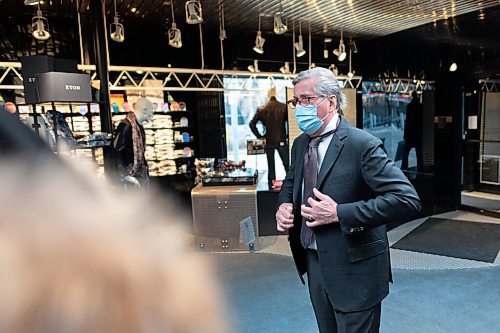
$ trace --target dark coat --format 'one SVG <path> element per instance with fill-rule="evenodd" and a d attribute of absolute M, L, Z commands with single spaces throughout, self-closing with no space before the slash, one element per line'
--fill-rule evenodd
<path fill-rule="evenodd" d="M 318 175 L 317 186 L 319 191 L 329 196 L 338 203 L 337 211 L 340 222 L 314 228 L 317 244 L 319 261 L 327 292 L 335 309 L 345 312 L 358 311 L 370 308 L 380 302 L 388 293 L 388 284 L 391 279 L 391 273 L 388 242 L 385 223 L 412 215 L 420 210 L 420 200 L 415 190 L 403 173 L 385 154 L 380 140 L 368 133 L 351 126 L 341 117 L 341 122 L 330 143 Z M 303 173 L 303 159 L 309 139 L 308 135 L 303 134 L 294 141 L 292 149 L 292 163 L 281 190 L 278 205 L 285 202 L 293 203 L 295 219 L 294 225 L 289 232 L 289 239 L 296 266 L 301 277 L 306 271 L 305 251 L 300 242 L 301 217 L 300 213 Z"/>
<path fill-rule="evenodd" d="M 268 102 L 259 108 L 251 121 L 249 126 L 254 134 L 257 138 L 266 138 L 266 148 L 276 148 L 286 144 L 287 118 L 287 111 L 286 104 L 277 101 L 275 97 L 271 97 Z M 260 121 L 265 128 L 265 134 L 258 133 L 257 124 Z"/>

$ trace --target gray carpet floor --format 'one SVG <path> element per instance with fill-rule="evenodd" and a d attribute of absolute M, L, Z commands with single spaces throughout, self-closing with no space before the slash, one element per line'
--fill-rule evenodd
<path fill-rule="evenodd" d="M 394 282 L 390 287 L 390 294 L 382 303 L 381 333 L 500 333 L 500 253 L 497 254 L 495 261 L 491 263 L 403 250 L 391 249 Z M 312 307 L 310 303 L 307 287 L 301 284 L 295 269 L 287 241 L 285 236 L 260 238 L 261 250 L 254 253 L 243 252 L 227 253 L 206 253 L 214 260 L 228 307 L 234 333 L 314 333 L 318 332 Z M 463 211 L 455 211 L 433 216 L 437 218 L 486 223 L 500 223 L 500 219 L 493 218 Z M 422 218 L 400 226 L 388 232 L 389 244 L 393 245 L 429 219 Z M 445 233 L 442 238 L 445 243 L 447 238 Z"/>
<path fill-rule="evenodd" d="M 381 332 L 394 333 L 448 332 L 461 333 L 500 332 L 500 266 L 483 268 L 446 270 L 415 270 L 393 269 L 395 283 L 391 285 L 390 296 L 383 302 Z M 302 285 L 296 273 L 291 257 L 273 254 L 257 253 L 247 253 L 233 254 L 210 254 L 217 264 L 218 272 L 223 285 L 231 317 L 233 321 L 232 326 L 235 333 L 279 332 L 296 333 L 317 332 L 313 311 L 308 298 L 307 287 Z"/>

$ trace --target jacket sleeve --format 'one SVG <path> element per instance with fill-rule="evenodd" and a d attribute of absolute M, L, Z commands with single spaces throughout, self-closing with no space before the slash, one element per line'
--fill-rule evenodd
<path fill-rule="evenodd" d="M 251 130 L 256 137 L 259 138 L 259 139 L 265 137 L 258 131 L 257 126 L 258 121 L 261 121 L 260 117 L 261 111 L 260 113 L 260 109 L 258 109 L 251 121 L 249 125 Z"/>
<path fill-rule="evenodd" d="M 369 137 L 364 143 L 361 152 L 361 170 L 362 176 L 369 187 L 376 193 L 374 198 L 366 201 L 361 201 L 337 205 L 337 212 L 341 229 L 344 234 L 350 234 L 360 232 L 366 229 L 374 228 L 400 218 L 411 216 L 419 212 L 421 207 L 419 198 L 414 188 L 399 168 L 387 156 L 383 150 L 381 141 L 374 137 Z"/>
<path fill-rule="evenodd" d="M 283 203 L 293 203 L 293 197 L 294 177 L 294 173 L 296 157 L 296 146 L 295 142 L 292 146 L 291 155 L 291 164 L 284 180 L 282 185 L 278 199 L 277 208 Z"/>

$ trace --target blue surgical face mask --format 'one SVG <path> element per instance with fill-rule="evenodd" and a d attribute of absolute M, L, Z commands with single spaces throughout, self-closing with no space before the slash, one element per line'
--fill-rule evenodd
<path fill-rule="evenodd" d="M 329 115 L 329 113 L 321 119 L 317 117 L 317 110 L 318 106 L 322 104 L 328 98 L 326 98 L 317 105 L 311 104 L 312 105 L 303 106 L 299 104 L 296 105 L 295 114 L 296 121 L 299 128 L 306 134 L 311 135 L 319 130 L 323 124 L 324 119 Z"/>

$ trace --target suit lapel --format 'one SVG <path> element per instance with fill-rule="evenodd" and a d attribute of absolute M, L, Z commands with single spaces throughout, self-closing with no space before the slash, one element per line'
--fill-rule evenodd
<path fill-rule="evenodd" d="M 324 157 L 318 176 L 317 183 L 317 188 L 320 188 L 326 176 L 329 172 L 334 166 L 342 150 L 344 145 L 343 141 L 347 134 L 347 127 L 348 125 L 342 117 L 338 129 L 334 133 L 332 139 Z"/>

